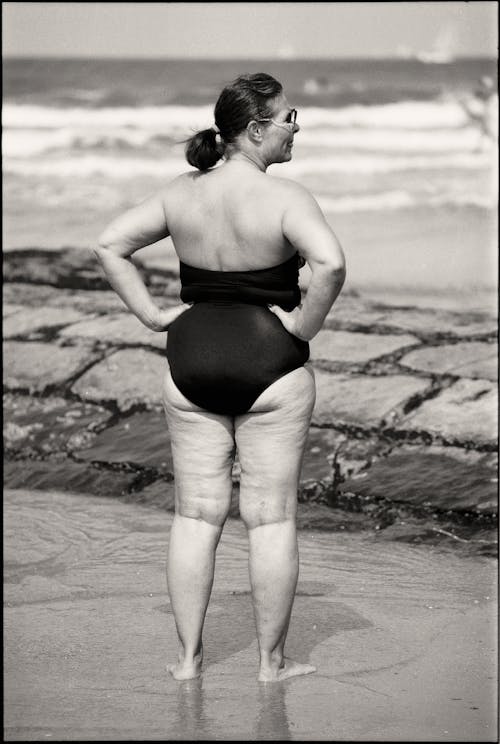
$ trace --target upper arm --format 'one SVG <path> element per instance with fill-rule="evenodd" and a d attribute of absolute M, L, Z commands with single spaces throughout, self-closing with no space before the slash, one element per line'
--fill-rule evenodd
<path fill-rule="evenodd" d="M 345 265 L 344 255 L 339 241 L 326 220 L 317 202 L 308 190 L 298 184 L 293 184 L 287 197 L 282 222 L 283 234 L 304 258 L 309 263 L 325 264 L 334 269 L 344 269 Z"/>
<path fill-rule="evenodd" d="M 121 257 L 128 257 L 137 250 L 168 236 L 169 231 L 166 219 L 163 194 L 161 192 L 147 198 L 141 203 L 125 212 L 110 223 L 100 236 L 98 242 L 100 247 L 109 249 Z"/>

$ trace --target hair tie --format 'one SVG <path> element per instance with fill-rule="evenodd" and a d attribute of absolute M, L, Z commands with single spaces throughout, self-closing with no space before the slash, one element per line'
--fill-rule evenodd
<path fill-rule="evenodd" d="M 220 131 L 216 125 L 215 124 L 212 128 L 215 132 L 216 135 L 220 135 Z"/>

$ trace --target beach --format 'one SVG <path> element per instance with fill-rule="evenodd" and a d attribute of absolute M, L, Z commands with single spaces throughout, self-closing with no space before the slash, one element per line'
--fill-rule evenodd
<path fill-rule="evenodd" d="M 206 667 L 201 681 L 177 685 L 165 672 L 177 646 L 164 573 L 175 483 L 160 391 L 166 334 L 149 332 L 131 315 L 106 282 L 91 250 L 106 222 L 186 168 L 180 141 L 192 125 L 211 125 L 211 98 L 221 79 L 243 63 L 170 62 L 166 78 L 160 61 L 128 61 L 127 76 L 117 61 L 25 61 L 8 61 L 4 82 L 4 399 L 6 740 L 230 739 L 495 741 L 497 521 L 498 507 L 497 407 L 497 156 L 492 144 L 478 147 L 477 132 L 457 102 L 491 66 L 491 60 L 472 60 L 437 66 L 409 63 L 270 62 L 270 69 L 290 88 L 301 126 L 290 169 L 275 172 L 300 181 L 312 191 L 345 250 L 348 276 L 344 290 L 310 347 L 318 394 L 300 480 L 298 517 L 301 571 L 289 638 L 289 654 L 318 666 L 317 674 L 268 689 L 256 683 L 256 652 L 246 564 L 246 536 L 238 511 L 239 465 L 233 467 L 233 502 L 219 550 L 213 601 L 208 613 Z M 165 307 L 179 302 L 178 261 L 169 238 L 137 253 L 137 264 L 156 302 Z M 308 267 L 300 272 L 301 290 L 307 293 Z"/>
<path fill-rule="evenodd" d="M 175 485 L 160 388 L 166 335 L 145 331 L 107 287 L 89 251 L 9 251 L 4 261 L 5 621 L 5 740 L 230 739 L 495 741 L 497 524 L 496 338 L 494 314 L 384 304 L 351 294 L 343 295 L 311 345 L 318 394 L 303 465 L 297 518 L 302 566 L 286 652 L 318 666 L 317 674 L 269 686 L 256 683 L 256 650 L 247 571 L 247 540 L 238 510 L 239 462 L 233 468 L 233 501 L 218 553 L 214 591 L 207 618 L 205 670 L 200 681 L 178 684 L 165 672 L 176 653 L 175 627 L 166 589 L 165 567 Z M 176 302 L 179 278 L 171 271 L 142 267 L 144 278 L 159 302 Z"/>
<path fill-rule="evenodd" d="M 301 568 L 287 650 L 294 657 L 317 665 L 318 673 L 283 683 L 269 684 L 256 682 L 257 654 L 247 576 L 245 531 L 241 522 L 230 518 L 221 539 L 212 599 L 207 616 L 205 639 L 206 669 L 201 679 L 177 684 L 166 671 L 166 663 L 175 659 L 176 643 L 173 618 L 165 589 L 164 560 L 171 515 L 149 507 L 57 492 L 7 491 L 5 505 L 5 709 L 5 741 L 146 740 L 496 741 L 495 683 L 496 677 L 496 584 L 494 563 L 489 559 L 436 553 L 428 548 L 377 542 L 373 537 L 300 531 Z"/>

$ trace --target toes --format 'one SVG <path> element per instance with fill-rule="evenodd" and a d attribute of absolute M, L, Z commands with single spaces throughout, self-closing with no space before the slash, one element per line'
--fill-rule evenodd
<path fill-rule="evenodd" d="M 277 682 L 285 680 L 292 677 L 310 674 L 315 672 L 318 670 L 315 666 L 308 664 L 302 664 L 289 659 L 284 659 L 283 666 L 277 670 L 271 670 L 261 671 L 258 677 L 258 681 L 265 682 Z"/>
<path fill-rule="evenodd" d="M 201 673 L 201 668 L 197 666 L 182 667 L 177 664 L 168 664 L 166 667 L 167 671 L 178 681 L 190 680 L 200 677 Z"/>
<path fill-rule="evenodd" d="M 279 671 L 278 676 L 278 680 L 282 680 L 290 678 L 290 677 L 299 676 L 310 674 L 316 672 L 316 668 L 312 665 L 306 664 L 300 664 L 296 662 L 287 662 L 284 667 Z"/>

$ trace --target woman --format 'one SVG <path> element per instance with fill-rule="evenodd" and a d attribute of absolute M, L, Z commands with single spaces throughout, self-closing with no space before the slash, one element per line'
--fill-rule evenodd
<path fill-rule="evenodd" d="M 249 535 L 249 571 L 260 656 L 259 681 L 275 681 L 315 671 L 314 667 L 284 658 L 284 647 L 298 575 L 298 556 L 295 520 L 300 467 L 315 398 L 314 376 L 306 363 L 309 353 L 308 341 L 315 336 L 342 287 L 345 276 L 343 251 L 311 194 L 298 183 L 265 174 L 269 164 L 291 161 L 294 136 L 299 132 L 295 110 L 290 107 L 279 82 L 267 74 L 242 75 L 223 89 L 215 107 L 215 127 L 197 133 L 186 143 L 186 160 L 197 169 L 181 174 L 158 193 L 114 221 L 102 234 L 96 253 L 113 287 L 131 310 L 149 329 L 168 332 L 164 401 L 173 452 L 176 493 L 176 511 L 171 530 L 167 570 L 168 587 L 180 643 L 179 660 L 169 670 L 178 681 L 195 677 L 201 673 L 203 624 L 213 582 L 215 552 L 230 505 L 234 456 L 237 448 L 241 469 L 239 510 Z M 179 259 L 183 304 L 163 311 L 155 305 L 129 258 L 135 251 L 170 234 Z M 312 271 L 306 299 L 301 307 L 298 285 L 299 253 Z"/>

